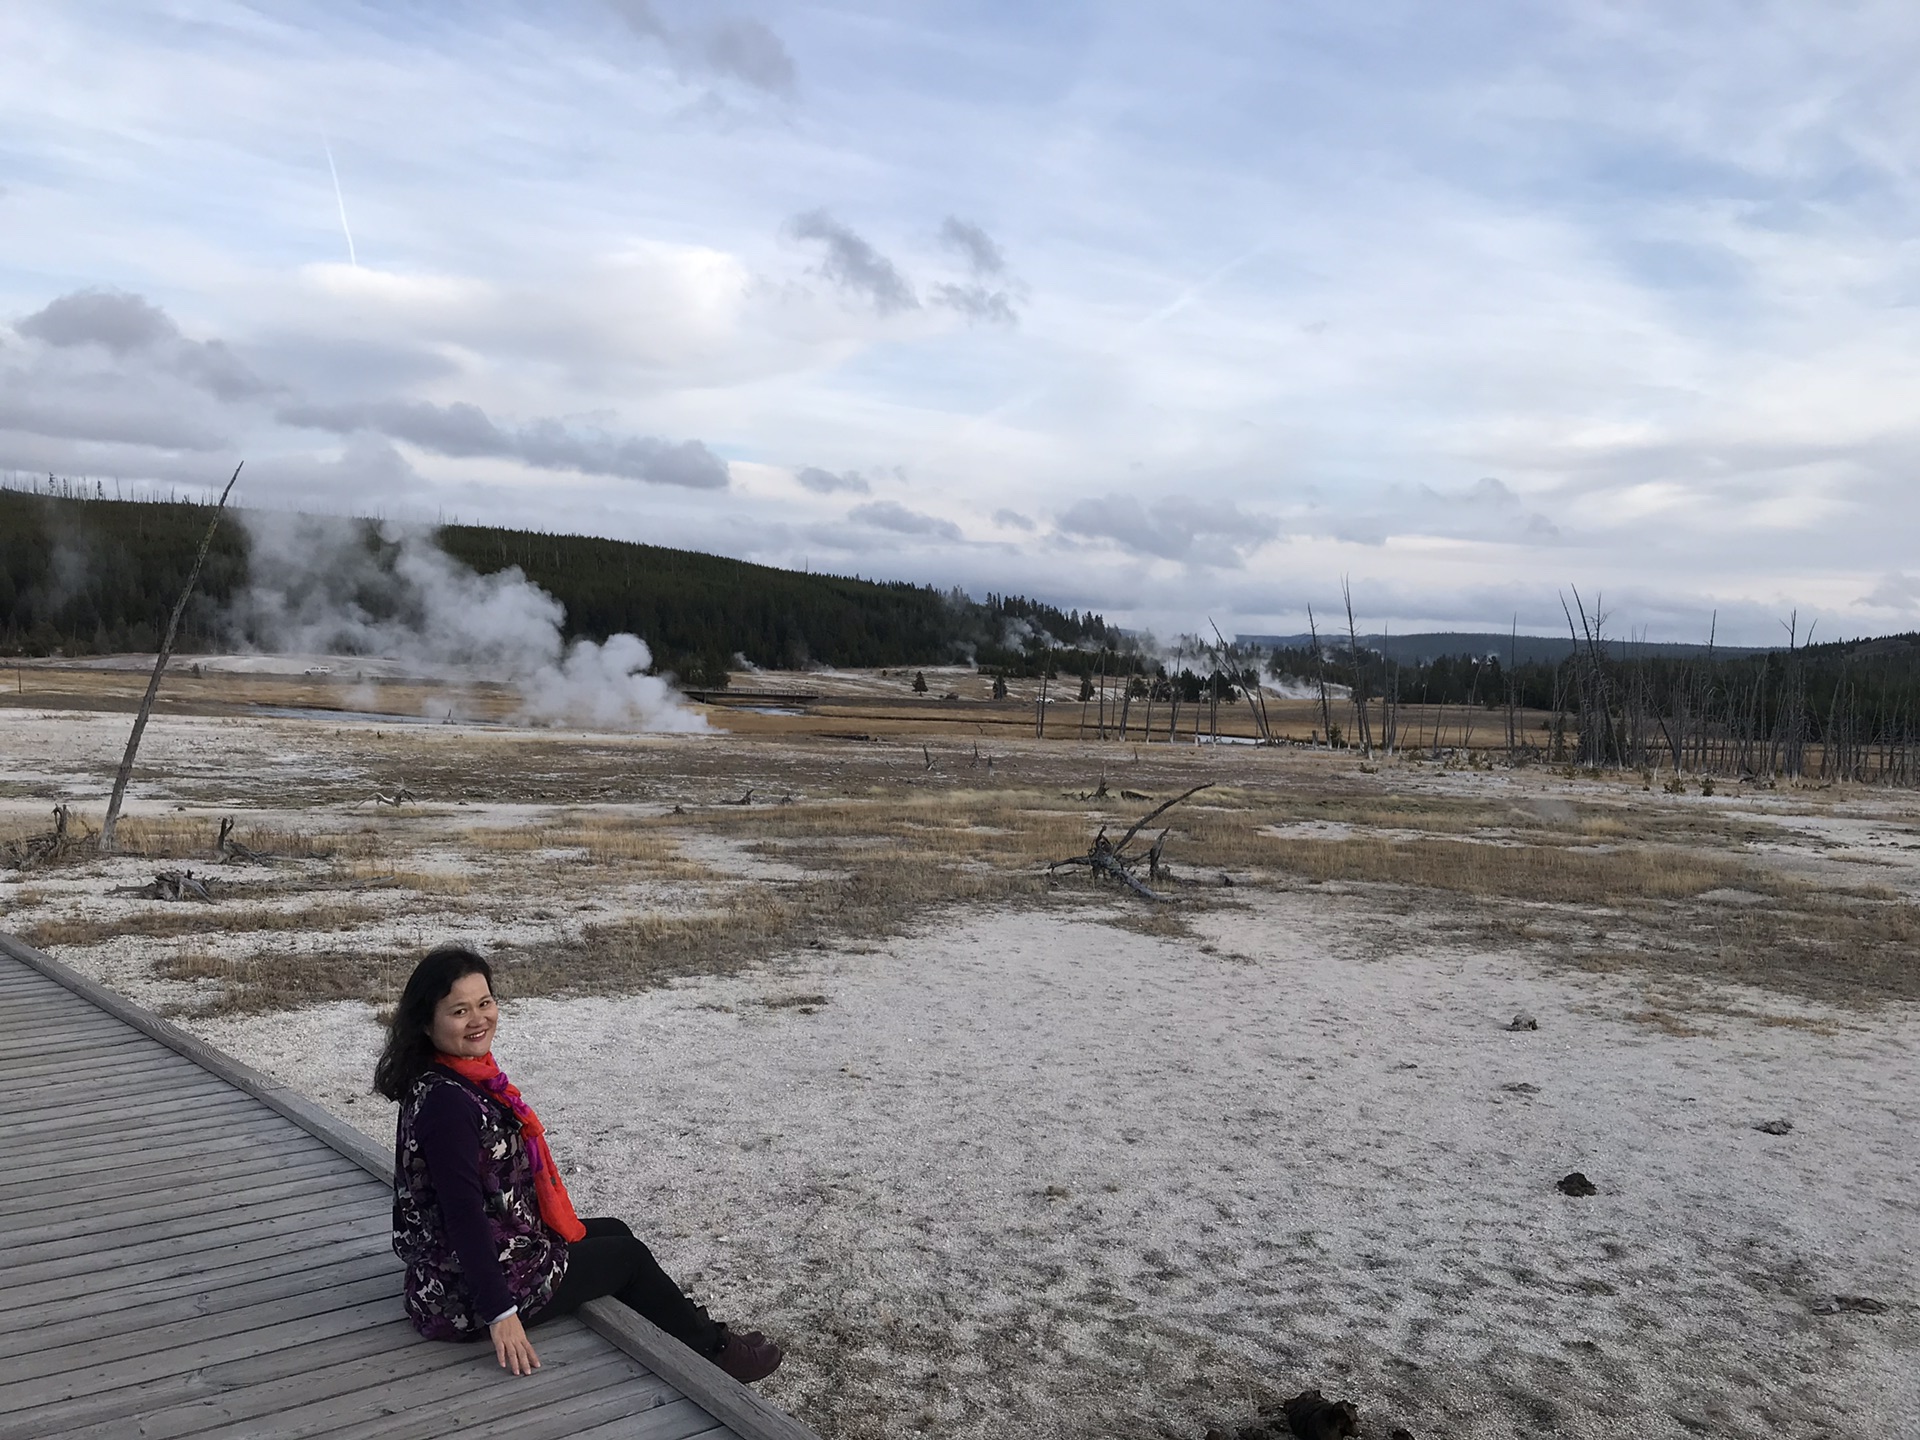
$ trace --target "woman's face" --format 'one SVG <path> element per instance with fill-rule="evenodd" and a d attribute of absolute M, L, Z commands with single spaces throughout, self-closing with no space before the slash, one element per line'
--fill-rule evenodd
<path fill-rule="evenodd" d="M 488 978 L 478 973 L 471 973 L 456 980 L 450 990 L 437 1004 L 428 1035 L 437 1051 L 451 1056 L 481 1058 L 489 1053 L 498 1020 L 497 1003 L 491 993 Z"/>

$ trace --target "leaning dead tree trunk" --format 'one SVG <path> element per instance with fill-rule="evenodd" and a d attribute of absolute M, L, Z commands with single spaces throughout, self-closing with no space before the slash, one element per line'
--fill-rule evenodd
<path fill-rule="evenodd" d="M 178 628 L 219 525 L 224 507 L 240 472 L 242 461 L 223 490 L 179 598 L 171 614 L 144 697 L 137 712 L 126 750 L 117 773 L 98 844 L 102 853 L 111 853 L 115 847 L 117 823 L 142 737 L 177 635 Z"/>

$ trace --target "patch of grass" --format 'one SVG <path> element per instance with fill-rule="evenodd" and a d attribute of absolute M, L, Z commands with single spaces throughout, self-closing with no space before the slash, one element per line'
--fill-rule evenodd
<path fill-rule="evenodd" d="M 423 951 L 332 948 L 294 953 L 260 952 L 238 958 L 191 951 L 161 956 L 155 961 L 154 972 L 159 978 L 185 982 L 216 982 L 220 987 L 218 995 L 200 1006 L 172 1006 L 173 1014 L 185 1011 L 200 1015 L 267 1013 L 332 1001 L 355 1000 L 392 1004 Z"/>
<path fill-rule="evenodd" d="M 119 823 L 116 840 L 119 854 L 154 859 L 210 860 L 215 857 L 219 823 L 213 819 L 166 817 L 126 817 Z M 376 853 L 380 844 L 377 834 L 363 830 L 330 833 L 279 828 L 250 827 L 237 829 L 233 837 L 261 855 L 287 859 L 321 859 L 340 856 L 366 856 Z"/>
<path fill-rule="evenodd" d="M 460 870 L 397 870 L 376 862 L 352 862 L 335 872 L 344 884 L 356 888 L 406 891 L 425 896 L 459 898 L 471 895 L 477 886 L 475 876 Z"/>
<path fill-rule="evenodd" d="M 894 936 L 945 906 L 957 903 L 1016 903 L 1038 897 L 1045 887 L 1039 876 L 957 865 L 935 858 L 908 855 L 879 861 L 869 858 L 840 875 L 799 882 L 763 883 L 730 887 L 712 908 L 680 913 L 651 912 L 585 927 L 573 944 L 510 949 L 499 954 L 503 987 L 509 994 L 630 993 L 692 975 L 737 973 L 784 952 L 833 941 Z"/>
<path fill-rule="evenodd" d="M 182 936 L 263 932 L 316 932 L 349 930 L 390 916 L 390 911 L 370 905 L 330 900 L 288 909 L 275 909 L 216 904 L 154 902 L 157 908 L 125 916 L 49 918 L 25 927 L 22 938 L 40 949 L 93 945 L 123 937 L 162 939 Z"/>
<path fill-rule="evenodd" d="M 470 845 L 490 853 L 511 855 L 541 852 L 575 852 L 565 857 L 572 862 L 611 867 L 630 866 L 642 869 L 651 877 L 691 880 L 711 877 L 709 868 L 685 858 L 675 837 L 637 818 L 617 817 L 594 817 L 579 822 L 500 827 L 475 827 L 464 832 L 463 839 Z"/>
<path fill-rule="evenodd" d="M 1212 836 L 1217 850 L 1232 850 L 1232 862 L 1297 874 L 1315 882 L 1337 880 L 1406 885 L 1451 891 L 1478 897 L 1591 905 L 1615 905 L 1630 901 L 1688 899 L 1719 887 L 1736 887 L 1776 895 L 1793 882 L 1746 864 L 1687 851 L 1641 846 L 1605 849 L 1523 845 L 1496 845 L 1457 840 L 1388 840 L 1366 837 L 1326 840 L 1283 837 L 1238 829 L 1232 836 Z"/>

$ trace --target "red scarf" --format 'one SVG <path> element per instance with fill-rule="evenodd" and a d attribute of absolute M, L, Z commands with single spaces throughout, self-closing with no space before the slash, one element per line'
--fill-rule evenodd
<path fill-rule="evenodd" d="M 539 1215 L 546 1226 L 570 1243 L 584 1239 L 586 1229 L 579 1221 L 546 1141 L 544 1127 L 537 1116 L 489 1053 L 481 1058 L 459 1057 L 436 1052 L 436 1062 L 476 1085 L 508 1107 L 519 1122 L 520 1132 L 528 1148 Z"/>

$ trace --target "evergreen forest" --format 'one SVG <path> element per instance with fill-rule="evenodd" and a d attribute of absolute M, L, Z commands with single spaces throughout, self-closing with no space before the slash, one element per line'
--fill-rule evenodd
<path fill-rule="evenodd" d="M 1048 646 L 1100 646 L 1113 638 L 1104 619 L 1014 596 L 989 595 L 984 602 L 925 586 L 792 571 L 706 554 L 632 542 L 467 525 L 439 527 L 439 548 L 483 575 L 513 567 L 565 605 L 565 636 L 599 640 L 624 631 L 646 639 L 658 665 L 694 685 L 721 685 L 736 656 L 762 667 L 932 665 L 969 660 L 1017 671 L 1037 665 Z M 0 489 L 0 653 L 45 656 L 138 652 L 155 650 L 210 518 L 210 507 L 188 500 L 117 500 L 90 486 L 52 480 L 47 490 Z M 249 544 L 243 517 L 230 514 L 218 531 L 176 643 L 183 653 L 220 651 L 255 638 L 236 632 L 232 604 L 248 584 Z M 378 526 L 359 521 L 370 555 L 382 551 Z"/>

